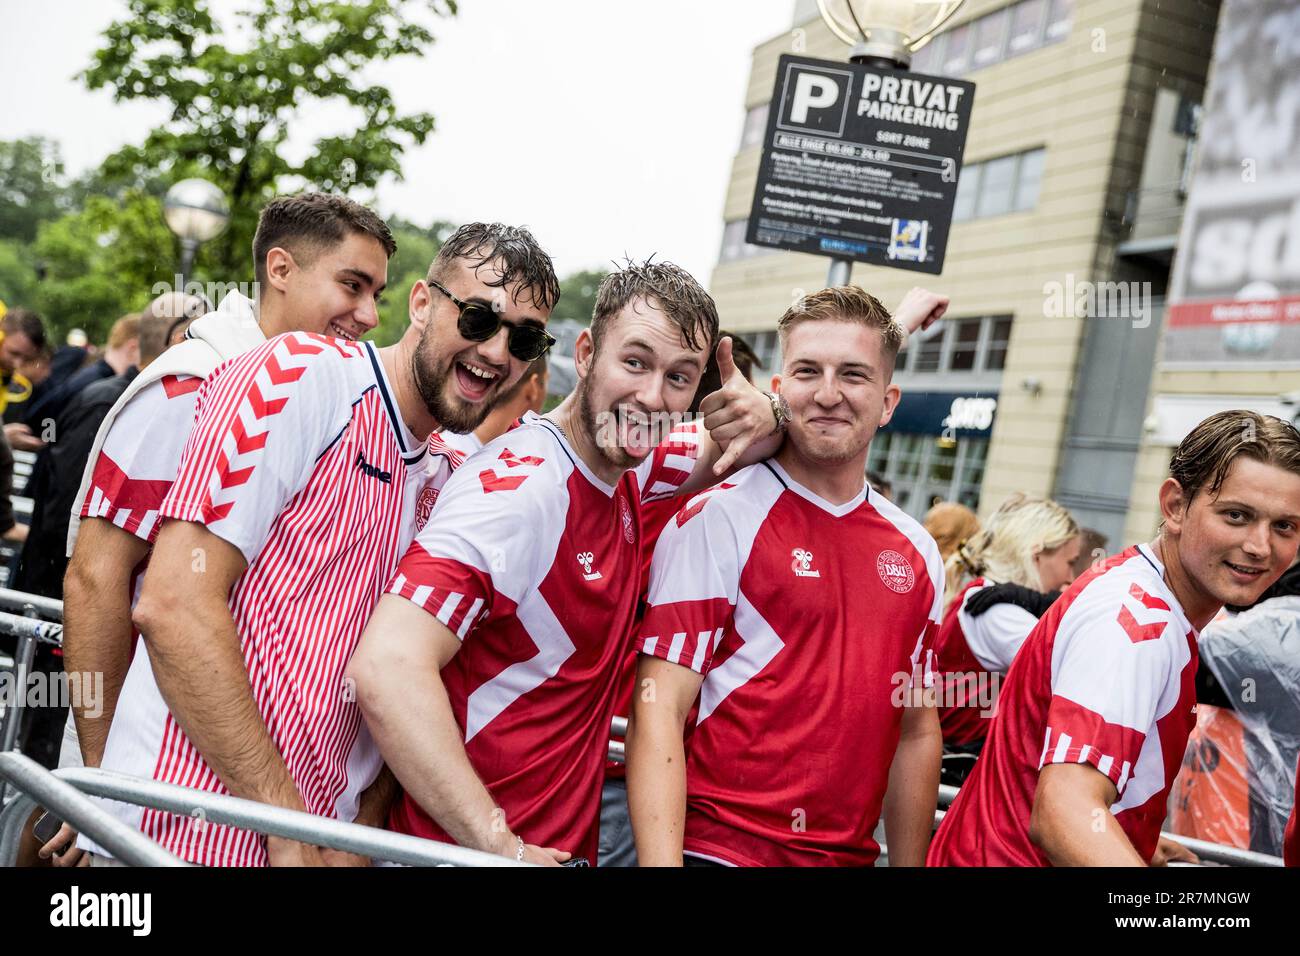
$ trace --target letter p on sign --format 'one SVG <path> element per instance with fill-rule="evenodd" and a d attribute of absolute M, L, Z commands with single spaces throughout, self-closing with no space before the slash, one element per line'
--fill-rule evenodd
<path fill-rule="evenodd" d="M 792 122 L 805 125 L 808 121 L 809 109 L 823 109 L 833 106 L 839 98 L 840 90 L 838 82 L 832 78 L 821 74 L 802 72 L 797 75 L 795 92 L 792 100 L 790 117 Z"/>

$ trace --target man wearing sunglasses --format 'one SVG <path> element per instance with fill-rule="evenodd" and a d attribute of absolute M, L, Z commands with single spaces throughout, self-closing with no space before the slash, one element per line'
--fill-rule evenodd
<path fill-rule="evenodd" d="M 162 526 L 134 615 L 145 649 L 132 661 L 102 766 L 345 820 L 356 818 L 361 795 L 379 779 L 382 761 L 364 726 L 343 670 L 377 599 L 459 457 L 429 436 L 438 427 L 464 432 L 478 425 L 493 400 L 518 379 L 535 353 L 547 345 L 543 326 L 560 292 L 550 260 L 527 231 L 498 224 L 470 224 L 449 237 L 429 271 L 409 292 L 410 325 L 398 344 L 378 350 L 370 343 L 303 333 L 284 334 L 219 368 L 198 390 L 196 422 L 174 483 L 158 511 Z M 158 812 L 108 804 L 106 808 L 190 862 L 211 865 L 316 864 L 326 859 L 315 847 Z M 476 302 L 489 313 L 464 316 Z"/>
<path fill-rule="evenodd" d="M 388 594 L 381 599 L 349 667 L 366 721 L 405 794 L 389 819 L 393 829 L 551 866 L 572 856 L 595 861 L 600 797 L 610 721 L 639 594 L 643 504 L 711 485 L 732 467 L 769 456 L 780 444 L 779 420 L 768 397 L 746 382 L 730 360 L 730 340 L 718 347 L 725 385 L 703 403 L 707 431 L 697 423 L 671 425 L 688 409 L 719 331 L 714 302 L 687 272 L 669 263 L 639 263 L 610 274 L 601 285 L 591 327 L 580 334 L 574 354 L 580 384 L 561 406 L 544 417 L 528 413 L 520 425 L 489 443 L 444 487 L 432 518 L 403 559 Z"/>

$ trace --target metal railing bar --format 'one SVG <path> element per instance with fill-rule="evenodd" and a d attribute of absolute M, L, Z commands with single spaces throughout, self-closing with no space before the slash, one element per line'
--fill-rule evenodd
<path fill-rule="evenodd" d="M 30 607 L 48 619 L 61 622 L 63 618 L 63 602 L 55 599 L 5 588 L 0 588 L 0 607 L 14 609 L 21 613 L 26 607 Z"/>
<path fill-rule="evenodd" d="M 1270 868 L 1283 866 L 1283 860 L 1277 857 L 1214 843 L 1162 830 L 1162 836 L 1182 845 L 1194 853 L 1203 861 L 1233 866 Z M 939 788 L 938 805 L 941 809 L 950 807 L 958 792 L 958 788 L 942 784 Z M 944 815 L 944 809 L 936 810 L 935 825 L 936 829 Z"/>
<path fill-rule="evenodd" d="M 95 768 L 67 768 L 57 771 L 57 776 L 87 794 L 191 817 L 197 812 L 205 822 L 235 827 L 412 866 L 463 866 L 486 867 L 529 865 L 489 853 L 264 804 L 223 794 L 215 794 L 152 780 L 146 780 Z"/>
<path fill-rule="evenodd" d="M 181 866 L 188 865 L 96 804 L 77 788 L 19 752 L 0 753 L 0 776 L 37 804 L 46 808 L 79 830 L 88 834 L 117 859 L 134 866 Z M 23 813 L 11 805 L 4 813 L 4 832 L 0 836 L 1 864 L 13 866 L 22 829 L 31 811 L 30 807 Z M 26 801 L 15 800 L 14 805 Z"/>

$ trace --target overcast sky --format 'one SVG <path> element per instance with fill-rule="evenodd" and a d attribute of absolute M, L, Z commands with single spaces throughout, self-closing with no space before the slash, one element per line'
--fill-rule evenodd
<path fill-rule="evenodd" d="M 530 226 L 555 258 L 561 275 L 627 254 L 639 257 L 655 252 L 680 263 L 706 282 L 717 259 L 725 188 L 741 133 L 744 94 L 753 46 L 790 27 L 794 0 L 462 0 L 460 16 L 436 24 L 438 41 L 423 60 L 385 65 L 373 77 L 390 86 L 401 110 L 434 112 L 439 126 L 423 147 L 405 154 L 403 182 L 383 182 L 378 192 L 379 212 L 416 221 L 494 219 Z M 73 76 L 87 65 L 103 29 L 125 9 L 120 0 L 56 0 L 18 3 L 4 0 L 5 29 L 0 34 L 0 138 L 40 134 L 60 142 L 69 172 L 80 173 L 123 144 L 140 141 L 166 115 L 157 103 L 115 104 L 106 92 L 89 93 Z M 315 110 L 303 120 L 289 148 L 299 152 L 318 136 L 336 133 L 349 120 L 346 111 Z M 239 8 L 242 0 L 210 0 L 218 14 Z"/>

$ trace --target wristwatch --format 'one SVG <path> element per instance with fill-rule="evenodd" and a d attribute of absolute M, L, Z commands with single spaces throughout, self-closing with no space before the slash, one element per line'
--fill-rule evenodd
<path fill-rule="evenodd" d="M 775 422 L 775 431 L 781 431 L 785 429 L 790 418 L 789 406 L 785 398 L 776 393 L 770 392 L 763 392 L 771 404 L 773 414 Z"/>

